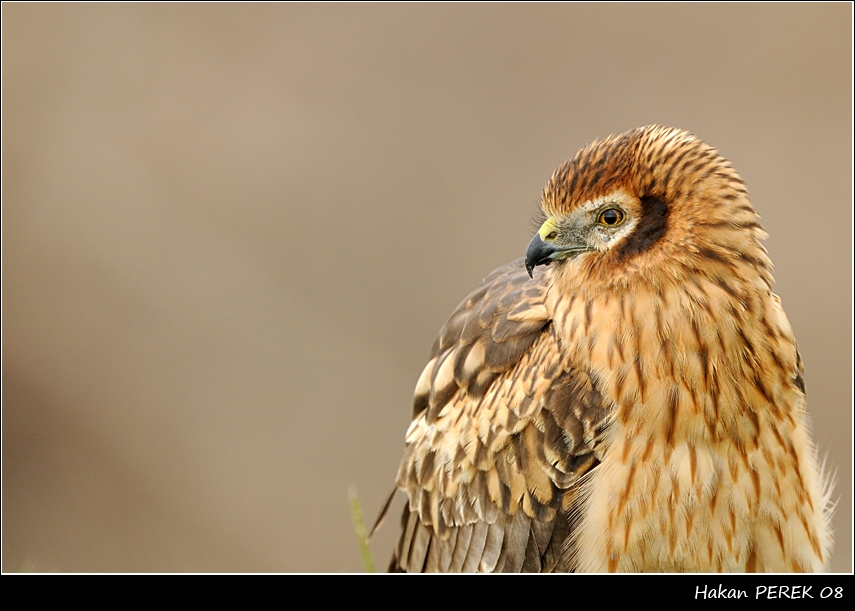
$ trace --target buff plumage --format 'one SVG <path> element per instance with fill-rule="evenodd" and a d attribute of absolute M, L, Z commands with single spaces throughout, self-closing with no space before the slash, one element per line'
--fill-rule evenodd
<path fill-rule="evenodd" d="M 772 293 L 772 265 L 760 241 L 765 237 L 740 176 L 715 150 L 685 131 L 651 125 L 590 144 L 556 171 L 544 190 L 541 207 L 547 218 L 529 248 L 528 257 L 498 268 L 458 306 L 441 332 L 415 390 L 414 411 L 396 484 L 408 494 L 402 533 L 390 568 L 397 571 L 778 572 L 823 570 L 831 550 L 828 491 L 810 436 L 801 364 L 793 334 L 777 296 Z"/>

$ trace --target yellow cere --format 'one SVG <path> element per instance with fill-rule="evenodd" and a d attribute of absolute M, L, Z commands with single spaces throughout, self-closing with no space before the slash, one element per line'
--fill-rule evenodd
<path fill-rule="evenodd" d="M 541 227 L 538 232 L 542 240 L 554 239 L 554 236 L 551 238 L 548 236 L 557 230 L 557 223 L 554 218 L 550 217 L 544 223 Z"/>

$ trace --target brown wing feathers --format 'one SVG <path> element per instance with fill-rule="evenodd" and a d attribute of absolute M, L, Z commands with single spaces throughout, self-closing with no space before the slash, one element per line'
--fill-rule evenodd
<path fill-rule="evenodd" d="M 460 304 L 443 328 L 417 386 L 414 402 L 415 419 L 408 433 L 407 452 L 398 474 L 398 486 L 408 491 L 410 501 L 404 513 L 402 534 L 392 564 L 392 570 L 421 571 L 486 571 L 553 570 L 560 566 L 570 525 L 568 507 L 562 506 L 565 490 L 596 463 L 594 447 L 605 415 L 588 378 L 565 368 L 543 304 L 544 284 L 527 276 L 521 259 L 496 270 Z"/>

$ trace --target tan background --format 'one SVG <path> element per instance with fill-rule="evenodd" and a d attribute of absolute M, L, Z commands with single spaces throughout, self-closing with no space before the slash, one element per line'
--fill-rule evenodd
<path fill-rule="evenodd" d="M 852 279 L 851 7 L 847 5 L 364 5 L 3 5 L 3 570 L 92 571 L 357 571 L 362 569 L 347 506 L 348 487 L 356 486 L 370 520 L 392 487 L 410 411 L 410 395 L 437 331 L 458 301 L 491 269 L 525 252 L 540 190 L 554 168 L 592 138 L 654 122 L 687 128 L 720 149 L 744 176 L 767 231 L 780 294 L 800 342 L 817 442 L 838 476 L 834 570 L 851 571 Z M 398 508 L 372 545 L 378 563 L 386 564 L 397 531 Z"/>

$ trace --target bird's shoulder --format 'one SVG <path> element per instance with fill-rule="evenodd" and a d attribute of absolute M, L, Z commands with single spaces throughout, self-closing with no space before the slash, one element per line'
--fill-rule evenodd
<path fill-rule="evenodd" d="M 536 281 L 527 276 L 522 260 L 518 259 L 498 268 L 491 273 L 460 302 L 440 331 L 431 351 L 430 358 L 421 375 L 414 394 L 413 413 L 415 417 L 426 410 L 428 419 L 433 420 L 452 395 L 465 388 L 468 398 L 481 398 L 500 374 L 515 366 L 549 326 L 552 320 L 544 305 L 545 284 L 539 277 Z"/>
<path fill-rule="evenodd" d="M 402 534 L 392 567 L 411 571 L 434 570 L 551 570 L 566 567 L 569 550 L 565 543 L 572 527 L 573 487 L 580 477 L 598 464 L 598 452 L 608 413 L 590 375 L 573 367 L 562 353 L 545 302 L 547 286 L 542 273 L 530 279 L 520 259 L 496 269 L 460 303 L 441 330 L 414 394 L 414 419 L 407 433 L 407 448 L 398 473 L 397 485 L 409 494 Z"/>

